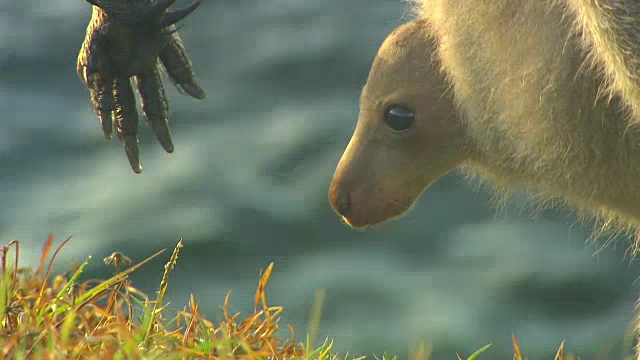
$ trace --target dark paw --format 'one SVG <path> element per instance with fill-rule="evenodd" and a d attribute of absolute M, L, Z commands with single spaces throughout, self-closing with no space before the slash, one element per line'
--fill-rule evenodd
<path fill-rule="evenodd" d="M 133 170 L 137 173 L 142 172 L 138 144 L 138 117 L 135 97 L 130 79 L 134 78 L 134 84 L 140 97 L 143 117 L 154 132 L 161 146 L 170 154 L 174 149 L 168 125 L 169 106 L 161 78 L 161 68 L 166 69 L 170 79 L 181 93 L 197 99 L 205 99 L 205 93 L 197 83 L 190 60 L 174 25 L 192 12 L 201 4 L 199 0 L 184 8 L 175 10 L 168 9 L 176 0 L 140 0 L 129 2 L 110 0 L 86 0 L 93 5 L 92 17 L 88 25 L 85 38 L 78 56 L 77 67 L 78 76 L 89 90 L 92 106 L 98 117 L 104 136 L 109 140 L 112 136 L 114 126 Z"/>

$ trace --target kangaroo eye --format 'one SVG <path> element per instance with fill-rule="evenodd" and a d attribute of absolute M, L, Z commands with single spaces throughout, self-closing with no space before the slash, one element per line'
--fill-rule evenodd
<path fill-rule="evenodd" d="M 390 105 L 386 110 L 384 116 L 384 120 L 388 127 L 397 132 L 401 132 L 406 130 L 413 124 L 414 120 L 414 115 L 413 111 L 406 107 L 399 105 Z"/>

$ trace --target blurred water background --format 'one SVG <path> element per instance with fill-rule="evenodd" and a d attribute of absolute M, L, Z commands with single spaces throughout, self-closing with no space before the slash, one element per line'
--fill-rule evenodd
<path fill-rule="evenodd" d="M 493 346 L 484 359 L 511 359 L 511 333 L 515 333 L 529 359 L 551 359 L 561 340 L 584 359 L 618 358 L 625 330 L 633 315 L 638 265 L 624 257 L 627 241 L 603 249 L 584 243 L 591 232 L 567 212 L 550 209 L 534 220 L 524 207 L 526 196 L 518 196 L 500 213 L 490 206 L 490 195 L 454 174 L 444 177 L 428 190 L 408 216 L 383 227 L 362 232 L 348 229 L 330 210 L 326 193 L 332 173 L 356 123 L 358 96 L 380 41 L 396 26 L 408 20 L 408 4 L 398 0 L 210 0 L 184 22 L 181 34 L 208 99 L 201 102 L 182 96 L 165 80 L 172 108 L 171 123 L 176 153 L 165 154 L 145 124 L 141 131 L 142 175 L 134 175 L 117 140 L 105 141 L 89 106 L 88 95 L 75 74 L 76 57 L 90 14 L 90 5 L 80 0 L 4 0 L 0 2 L 0 156 L 0 238 L 3 243 L 16 238 L 22 242 L 24 261 L 34 263 L 47 233 L 54 232 L 59 241 L 72 234 L 74 240 L 61 252 L 62 266 L 94 256 L 88 273 L 100 277 L 112 270 L 99 260 L 118 249 L 137 261 L 183 238 L 185 246 L 170 281 L 169 298 L 174 308 L 182 308 L 193 291 L 206 315 L 218 319 L 225 294 L 231 289 L 231 310 L 249 312 L 259 270 L 273 260 L 276 266 L 267 292 L 271 303 L 285 306 L 284 318 L 303 335 L 316 288 L 327 288 L 319 337 L 332 336 L 337 350 L 355 355 L 388 352 L 406 358 L 409 346 L 421 339 L 434 345 L 434 359 L 452 359 L 492 342 Z M 133 282 L 151 293 L 156 289 L 166 257 L 143 268 Z"/>

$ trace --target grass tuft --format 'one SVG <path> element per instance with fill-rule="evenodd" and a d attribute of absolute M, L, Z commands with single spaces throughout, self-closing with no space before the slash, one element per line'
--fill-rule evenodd
<path fill-rule="evenodd" d="M 56 257 L 71 238 L 67 238 L 56 248 L 47 265 L 47 259 L 53 247 L 53 235 L 49 235 L 42 248 L 39 264 L 36 269 L 19 267 L 20 243 L 14 240 L 0 248 L 0 359 L 151 359 L 164 360 L 211 359 L 279 359 L 328 360 L 349 359 L 349 354 L 341 356 L 333 351 L 333 341 L 327 338 L 317 347 L 313 344 L 318 330 L 325 290 L 319 290 L 311 312 L 311 319 L 305 342 L 295 341 L 293 328 L 289 325 L 290 338 L 286 340 L 277 337 L 283 307 L 267 305 L 266 288 L 274 263 L 261 270 L 254 299 L 254 312 L 243 318 L 238 313 L 230 314 L 228 310 L 230 290 L 221 307 L 223 320 L 216 324 L 202 317 L 199 311 L 199 303 L 191 293 L 187 305 L 178 311 L 169 312 L 163 299 L 169 284 L 169 274 L 176 266 L 179 252 L 183 245 L 181 239 L 176 245 L 164 269 L 155 300 L 133 286 L 128 278 L 130 274 L 165 251 L 160 251 L 137 263 L 122 253 L 115 252 L 103 261 L 115 267 L 115 275 L 105 280 L 79 280 L 91 257 L 66 273 L 52 276 L 51 272 Z M 431 347 L 421 342 L 418 349 L 410 358 L 430 359 Z M 563 341 L 554 360 L 573 360 L 579 358 L 565 354 Z M 513 335 L 514 360 L 525 360 Z M 489 348 L 490 343 L 470 355 L 467 360 L 480 359 L 480 354 Z M 374 359 L 396 359 L 385 354 L 380 358 L 374 355 Z M 9 256 L 12 251 L 15 255 L 12 263 Z"/>

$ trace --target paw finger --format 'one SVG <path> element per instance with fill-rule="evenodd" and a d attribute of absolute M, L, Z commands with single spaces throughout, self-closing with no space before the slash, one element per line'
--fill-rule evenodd
<path fill-rule="evenodd" d="M 174 148 L 170 134 L 168 122 L 169 107 L 158 66 L 155 66 L 135 76 L 135 80 L 138 92 L 140 96 L 143 115 L 147 123 L 152 129 L 162 147 L 169 153 L 173 152 Z"/>
<path fill-rule="evenodd" d="M 167 72 L 171 80 L 181 93 L 191 96 L 197 99 L 203 99 L 207 96 L 204 91 L 198 84 L 196 80 L 195 75 L 192 69 L 192 64 L 178 34 L 174 32 L 171 36 L 170 40 L 160 54 L 159 57 Z"/>
<path fill-rule="evenodd" d="M 111 139 L 112 135 L 112 113 L 114 109 L 114 103 L 113 92 L 114 82 L 111 78 L 102 76 L 100 73 L 95 73 L 89 79 L 89 87 L 92 105 L 92 106 L 98 117 L 105 138 Z"/>
<path fill-rule="evenodd" d="M 143 169 L 140 161 L 138 139 L 138 116 L 136 107 L 134 94 L 130 82 L 128 78 L 117 78 L 114 83 L 114 91 L 115 109 L 113 115 L 114 123 L 117 135 L 119 139 L 124 146 L 126 155 L 132 168 L 135 173 L 140 173 Z"/>

